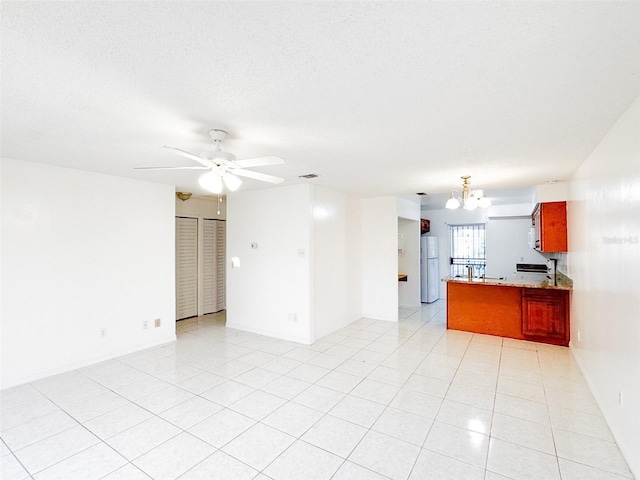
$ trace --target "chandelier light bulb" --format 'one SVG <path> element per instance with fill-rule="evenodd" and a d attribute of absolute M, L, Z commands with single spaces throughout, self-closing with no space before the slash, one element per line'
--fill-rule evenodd
<path fill-rule="evenodd" d="M 481 208 L 487 208 L 491 206 L 491 200 L 485 196 L 482 196 L 478 201 L 478 206 Z"/>
<path fill-rule="evenodd" d="M 465 203 L 463 208 L 467 209 L 468 210 L 474 210 L 478 205 L 478 200 L 474 195 L 472 192 L 471 194 L 467 199 Z"/>
<path fill-rule="evenodd" d="M 453 191 L 450 197 L 447 201 L 445 207 L 445 208 L 450 209 L 456 209 L 460 207 L 460 203 L 454 196 L 455 191 L 454 193 Z"/>

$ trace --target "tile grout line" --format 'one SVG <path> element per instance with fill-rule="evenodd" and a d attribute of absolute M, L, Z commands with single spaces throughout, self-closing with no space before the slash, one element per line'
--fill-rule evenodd
<path fill-rule="evenodd" d="M 278 428 L 267 425 L 264 421 L 271 415 L 280 409 L 288 405 L 295 404 L 300 405 L 294 400 L 300 395 L 308 390 L 313 386 L 321 386 L 317 384 L 328 375 L 334 372 L 349 375 L 353 375 L 353 373 L 345 373 L 350 370 L 341 371 L 337 369 L 349 362 L 355 362 L 367 364 L 373 368 L 364 375 L 361 372 L 356 375 L 359 379 L 356 383 L 349 387 L 348 391 L 339 390 L 335 390 L 331 387 L 323 387 L 340 393 L 343 399 L 349 396 L 375 403 L 383 407 L 379 414 L 373 419 L 373 423 L 368 427 L 362 437 L 350 451 L 346 458 L 338 457 L 343 459 L 335 472 L 334 477 L 348 461 L 349 456 L 359 447 L 366 436 L 372 431 L 377 432 L 374 428 L 375 425 L 389 408 L 395 408 L 390 406 L 403 390 L 408 390 L 414 392 L 421 393 L 421 390 L 414 390 L 405 388 L 412 377 L 416 375 L 426 378 L 436 378 L 429 375 L 424 375 L 416 372 L 438 345 L 446 335 L 446 330 L 437 332 L 437 341 L 432 343 L 431 340 L 425 340 L 429 336 L 435 336 L 436 332 L 432 335 L 424 327 L 430 324 L 440 313 L 439 311 L 431 312 L 428 321 L 421 320 L 421 324 L 416 328 L 416 325 L 412 323 L 420 319 L 415 317 L 419 317 L 420 310 L 416 310 L 415 312 L 397 322 L 396 327 L 400 328 L 403 333 L 394 336 L 398 342 L 394 344 L 385 343 L 381 341 L 380 343 L 386 345 L 393 345 L 394 349 L 390 351 L 385 348 L 383 352 L 378 351 L 370 348 L 374 342 L 380 340 L 394 329 L 387 329 L 385 332 L 375 331 L 375 329 L 367 330 L 367 328 L 377 325 L 376 321 L 364 322 L 360 321 L 353 322 L 346 327 L 352 326 L 357 322 L 357 329 L 355 329 L 335 343 L 331 342 L 326 343 L 332 343 L 332 346 L 327 347 L 323 345 L 324 348 L 320 350 L 312 349 L 308 348 L 308 346 L 292 346 L 288 350 L 275 354 L 274 358 L 281 358 L 295 361 L 299 363 L 293 370 L 306 365 L 310 367 L 316 367 L 326 369 L 324 373 L 313 382 L 308 385 L 301 391 L 290 397 L 289 396 L 285 397 L 279 395 L 275 395 L 277 397 L 285 402 L 272 411 L 263 416 L 258 420 L 251 418 L 252 422 L 256 422 L 252 426 L 245 430 L 244 430 L 228 442 L 228 443 L 236 439 L 237 437 L 253 427 L 254 425 L 261 424 L 270 428 L 274 428 L 288 435 L 291 435 Z M 229 372 L 229 377 L 225 377 L 223 382 L 199 393 L 195 393 L 179 386 L 176 384 L 191 378 L 206 373 L 217 375 L 211 371 L 218 367 L 235 362 L 244 363 L 241 358 L 244 356 L 253 354 L 259 352 L 270 355 L 274 355 L 272 352 L 281 349 L 275 345 L 282 341 L 280 340 L 276 340 L 267 344 L 260 344 L 260 340 L 261 336 L 257 335 L 243 335 L 242 333 L 234 332 L 233 336 L 227 335 L 221 335 L 217 330 L 220 328 L 227 328 L 217 323 L 212 325 L 205 322 L 199 322 L 200 326 L 196 326 L 186 332 L 182 332 L 178 335 L 187 335 L 192 339 L 198 339 L 202 338 L 204 340 L 193 340 L 193 344 L 198 346 L 198 349 L 205 341 L 210 341 L 212 340 L 217 343 L 229 345 L 231 357 L 222 357 L 225 361 L 221 364 L 211 368 L 212 369 L 204 369 L 197 367 L 192 367 L 201 371 L 184 379 L 177 379 L 169 381 L 159 375 L 169 371 L 178 367 L 187 366 L 192 366 L 189 361 L 182 360 L 177 351 L 168 356 L 161 355 L 158 351 L 159 346 L 148 350 L 148 352 L 158 356 L 158 359 L 170 359 L 174 362 L 174 366 L 168 369 L 164 368 L 160 371 L 152 373 L 141 369 L 148 365 L 153 369 L 154 358 L 144 363 L 135 363 L 134 365 L 115 359 L 112 360 L 150 377 L 164 383 L 167 389 L 172 387 L 185 392 L 192 396 L 185 400 L 180 401 L 157 413 L 155 413 L 147 408 L 137 403 L 140 400 L 156 395 L 159 392 L 154 392 L 147 395 L 138 400 L 132 400 L 120 394 L 112 388 L 108 387 L 101 382 L 102 376 L 93 376 L 80 369 L 74 371 L 86 378 L 97 385 L 99 385 L 127 402 L 125 405 L 111 409 L 94 417 L 84 422 L 79 422 L 75 416 L 70 414 L 65 408 L 61 408 L 59 403 L 48 396 L 55 393 L 54 397 L 57 398 L 59 393 L 64 396 L 64 392 L 69 392 L 77 388 L 81 392 L 81 386 L 72 386 L 68 388 L 64 388 L 59 390 L 53 390 L 46 393 L 35 385 L 29 384 L 33 389 L 45 398 L 61 412 L 70 417 L 77 424 L 62 431 L 66 431 L 78 425 L 82 425 L 84 429 L 99 440 L 96 444 L 90 446 L 70 456 L 60 460 L 54 464 L 45 468 L 51 468 L 52 466 L 64 461 L 97 445 L 101 442 L 106 443 L 109 448 L 125 459 L 127 463 L 131 463 L 135 468 L 139 468 L 135 464 L 124 457 L 112 447 L 104 440 L 93 433 L 89 428 L 85 426 L 85 423 L 96 418 L 106 415 L 127 405 L 134 405 L 149 413 L 152 417 L 166 422 L 179 429 L 179 433 L 171 437 L 160 444 L 160 446 L 171 440 L 182 433 L 186 433 L 192 435 L 188 430 L 165 419 L 161 415 L 167 411 L 179 407 L 190 400 L 196 398 L 200 398 L 217 405 L 216 402 L 213 402 L 207 398 L 202 396 L 202 394 L 218 386 L 232 381 L 243 385 L 250 389 L 250 392 L 236 399 L 227 406 L 223 405 L 218 405 L 222 408 L 217 412 L 200 419 L 199 422 L 203 421 L 221 411 L 228 410 L 244 416 L 244 414 L 235 411 L 231 407 L 256 392 L 261 392 L 269 395 L 273 395 L 275 394 L 263 390 L 263 388 L 277 380 L 284 377 L 299 381 L 302 380 L 301 379 L 288 375 L 292 370 L 290 370 L 284 373 L 276 372 L 272 372 L 278 375 L 273 381 L 259 387 L 254 387 L 255 383 L 249 380 L 251 383 L 243 383 L 240 379 L 240 381 L 236 379 L 245 374 L 256 370 L 263 367 L 265 362 L 256 364 L 252 363 L 247 363 L 249 369 L 239 374 L 232 371 Z M 395 356 L 402 352 L 403 347 L 407 347 L 409 352 L 415 350 L 423 353 L 418 362 L 411 356 L 407 358 L 414 362 L 415 360 L 415 365 L 409 370 L 398 370 L 408 374 L 401 384 L 388 383 L 383 380 L 374 380 L 369 376 L 377 369 L 381 367 L 388 368 L 395 370 L 399 369 L 392 367 L 383 364 L 391 358 Z M 430 426 L 419 448 L 418 456 L 414 459 L 413 464 L 409 472 L 409 476 L 413 472 L 422 451 L 430 433 L 431 433 L 439 414 L 443 407 L 444 402 L 453 385 L 453 382 L 459 372 L 474 372 L 474 370 L 468 370 L 462 367 L 462 362 L 468 354 L 472 352 L 471 347 L 473 344 L 474 334 L 467 340 L 461 360 L 455 368 L 454 376 L 449 381 L 439 406 L 438 407 Z M 386 385 L 396 388 L 397 390 L 389 400 L 385 402 L 380 402 L 377 400 L 372 400 L 366 396 L 362 397 L 353 393 L 365 380 L 380 382 Z M 313 359 L 323 355 L 334 355 L 331 353 L 327 353 L 327 351 L 336 346 L 343 346 L 354 350 L 356 352 L 347 357 L 343 358 L 341 362 L 331 368 L 330 368 L 312 363 Z M 489 426 L 489 434 L 487 435 L 489 443 L 489 448 L 492 439 L 493 424 L 495 420 L 495 411 L 497 400 L 498 388 L 498 384 L 501 378 L 500 374 L 505 365 L 503 365 L 503 361 L 505 358 L 505 347 L 513 348 L 512 346 L 506 345 L 503 339 L 501 339 L 500 348 L 500 354 L 498 360 L 498 370 L 496 374 L 496 386 L 493 391 L 493 399 L 491 413 L 491 420 Z M 305 407 L 314 409 L 322 415 L 320 417 L 307 427 L 307 429 L 299 435 L 292 435 L 294 439 L 290 445 L 279 453 L 268 465 L 264 467 L 263 471 L 287 451 L 299 440 L 321 450 L 331 453 L 324 449 L 316 446 L 302 439 L 303 436 L 319 422 L 331 415 L 331 411 L 343 400 L 341 400 L 327 411 L 319 411 L 311 407 Z M 544 400 L 547 417 L 550 419 L 551 415 L 551 409 L 548 398 L 548 390 L 549 386 L 544 375 L 542 375 L 543 368 L 542 355 L 544 349 L 535 348 L 536 364 L 537 365 L 542 377 L 542 390 L 544 393 Z M 287 357 L 286 354 L 297 349 L 306 349 L 315 352 L 315 355 L 309 357 L 302 360 L 297 359 L 302 358 L 305 356 L 301 354 L 297 357 Z M 549 427 L 551 431 L 558 472 L 562 479 L 562 473 L 559 466 L 560 460 L 558 453 L 556 442 L 556 435 L 552 424 L 550 422 Z M 221 451 L 225 447 L 218 448 L 205 441 L 203 442 L 215 449 L 212 453 L 197 463 L 189 467 L 187 472 L 201 463 L 219 450 Z M 485 477 L 489 474 L 488 468 L 487 470 L 489 450 L 487 447 L 487 453 L 485 457 L 484 473 Z M 243 354 L 237 355 L 237 351 L 233 351 L 233 347 L 239 347 L 251 350 Z M 208 349 L 203 349 L 202 352 L 206 352 L 197 358 L 205 358 L 215 353 Z M 33 421 L 44 417 L 50 414 L 45 414 L 37 417 L 26 422 L 21 423 L 15 426 L 18 427 Z M 20 465 L 23 465 L 17 458 L 13 450 L 7 445 L 8 452 L 14 456 Z M 587 437 L 592 437 L 569 429 L 568 432 L 574 434 Z M 140 422 L 135 425 L 131 426 L 115 435 L 118 435 L 138 425 L 143 422 Z M 392 438 L 402 441 L 408 441 L 393 435 L 388 435 Z M 45 440 L 61 432 L 56 433 L 37 441 Z M 586 464 L 587 468 L 601 470 L 596 467 Z M 452 457 L 448 457 L 465 464 L 472 465 Z M 201 335 L 197 334 L 197 330 L 206 330 Z M 422 350 L 427 343 L 429 344 L 428 350 Z M 510 415 L 506 415 L 513 418 L 519 418 L 522 420 L 526 420 L 519 417 Z M 512 398 L 521 399 L 525 398 L 517 395 Z M 267 345 L 273 345 L 272 349 L 269 352 Z M 371 471 L 367 466 L 361 465 L 361 467 Z M 371 363 L 367 360 L 363 360 L 359 358 L 372 359 Z M 100 395 L 99 393 L 88 398 L 94 398 Z M 406 322 L 407 324 L 403 330 L 402 328 L 402 324 Z M 135 380 L 125 385 L 131 385 L 137 381 Z M 518 383 L 522 383 L 527 384 L 527 381 L 523 382 L 519 379 Z M 374 337 L 370 335 L 375 332 L 378 335 Z M 476 374 L 480 375 L 482 370 L 478 370 Z M 534 448 L 532 450 L 540 452 L 540 450 Z M 239 459 L 237 460 L 246 465 L 248 465 Z M 371 355 L 364 352 L 374 352 Z M 359 331 L 364 335 L 358 336 Z M 340 419 L 344 421 L 351 422 L 350 420 Z M 518 442 L 513 445 L 521 446 Z M 251 347 L 242 345 L 251 344 Z M 149 450 L 150 451 L 158 447 L 159 445 Z M 147 451 L 139 456 L 146 455 Z M 355 340 L 350 343 L 349 339 Z M 594 436 L 595 440 L 600 437 Z M 527 349 L 523 349 L 523 351 L 530 351 Z M 511 397 L 512 395 L 508 394 L 504 394 Z M 522 447 L 525 448 L 531 449 L 531 447 Z M 602 470 L 601 471 L 609 473 L 608 471 Z M 359 359 L 354 358 L 358 355 Z M 364 332 L 368 332 L 365 336 Z M 25 467 L 25 471 L 29 471 Z M 435 396 L 440 397 L 440 394 Z M 591 415 L 595 417 L 598 417 L 595 415 Z M 540 453 L 547 453 L 543 451 Z M 411 444 L 413 442 L 407 442 Z M 401 409 L 403 411 L 407 410 Z"/>

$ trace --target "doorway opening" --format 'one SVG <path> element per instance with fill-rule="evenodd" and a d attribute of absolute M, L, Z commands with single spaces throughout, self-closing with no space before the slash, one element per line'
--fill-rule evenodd
<path fill-rule="evenodd" d="M 226 295 L 225 286 L 226 224 L 225 220 L 190 217 L 176 217 L 176 320 L 180 320 L 221 311 L 225 309 Z"/>

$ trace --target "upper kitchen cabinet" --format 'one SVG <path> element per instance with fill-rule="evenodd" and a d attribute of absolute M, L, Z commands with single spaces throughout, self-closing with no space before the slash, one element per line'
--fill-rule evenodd
<path fill-rule="evenodd" d="M 538 251 L 543 252 L 567 252 L 567 220 L 566 201 L 560 202 L 550 202 L 537 204 L 533 212 L 532 217 L 534 241 L 533 247 Z"/>

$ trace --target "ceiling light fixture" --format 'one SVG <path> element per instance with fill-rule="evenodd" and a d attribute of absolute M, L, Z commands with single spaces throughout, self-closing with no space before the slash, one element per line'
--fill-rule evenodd
<path fill-rule="evenodd" d="M 177 198 L 183 201 L 183 202 L 191 198 L 192 194 L 191 192 L 176 192 L 176 194 Z"/>
<path fill-rule="evenodd" d="M 217 194 L 221 194 L 223 186 L 222 183 L 222 177 L 220 172 L 214 171 L 209 172 L 204 174 L 199 178 L 199 184 L 206 190 L 212 193 Z"/>
<path fill-rule="evenodd" d="M 462 205 L 465 210 L 472 210 L 478 207 L 482 208 L 486 208 L 490 206 L 491 202 L 484 194 L 483 190 L 470 190 L 469 174 L 461 177 L 463 181 L 462 186 L 462 194 L 457 197 L 457 190 L 453 191 L 446 203 L 445 208 L 450 209 L 457 209 Z"/>
<path fill-rule="evenodd" d="M 235 175 L 232 174 L 223 170 L 213 170 L 207 173 L 206 173 L 199 178 L 199 184 L 208 191 L 214 194 L 218 194 L 222 193 L 223 187 L 223 183 L 231 191 L 236 191 L 242 183 L 242 180 Z"/>
<path fill-rule="evenodd" d="M 239 188 L 242 183 L 242 180 L 238 177 L 232 174 L 227 172 L 222 177 L 225 185 L 231 192 L 235 191 Z"/>

